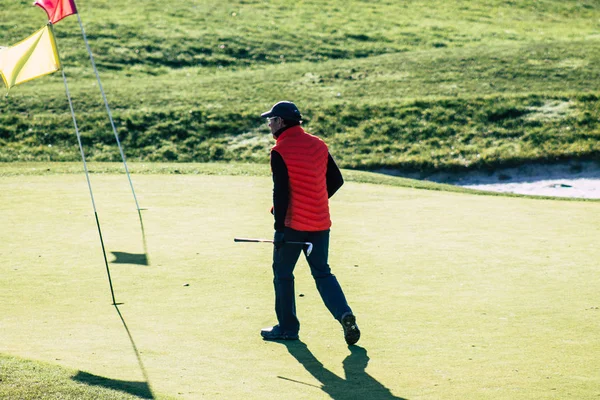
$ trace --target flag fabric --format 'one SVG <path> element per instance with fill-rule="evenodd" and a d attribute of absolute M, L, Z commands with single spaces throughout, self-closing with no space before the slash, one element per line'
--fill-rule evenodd
<path fill-rule="evenodd" d="M 54 36 L 49 26 L 46 25 L 31 36 L 18 43 L 13 46 L 7 47 L 0 50 L 0 73 L 8 90 L 16 85 L 56 71 L 60 69 L 60 64 Z"/>
<path fill-rule="evenodd" d="M 36 0 L 33 4 L 45 10 L 51 23 L 54 24 L 66 17 L 77 13 L 77 12 L 74 0 Z"/>

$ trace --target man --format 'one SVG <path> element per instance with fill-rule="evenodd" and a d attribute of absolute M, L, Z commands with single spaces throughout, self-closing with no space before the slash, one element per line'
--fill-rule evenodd
<path fill-rule="evenodd" d="M 329 235 L 331 223 L 328 200 L 343 184 L 343 178 L 324 141 L 304 131 L 300 125 L 302 117 L 297 107 L 292 102 L 282 101 L 274 105 L 271 110 L 260 115 L 268 120 L 269 127 L 276 143 L 271 152 L 271 168 L 274 185 L 273 194 L 273 212 L 275 223 L 273 265 L 275 296 L 275 308 L 278 324 L 272 327 L 263 329 L 260 333 L 265 340 L 297 340 L 300 325 L 296 314 L 293 271 L 302 250 L 302 246 L 285 242 L 310 242 L 314 245 L 311 254 L 306 257 L 318 290 L 326 306 L 332 314 L 342 325 L 347 344 L 352 345 L 359 340 L 360 334 L 355 317 L 336 278 L 331 272 L 328 262 Z"/>

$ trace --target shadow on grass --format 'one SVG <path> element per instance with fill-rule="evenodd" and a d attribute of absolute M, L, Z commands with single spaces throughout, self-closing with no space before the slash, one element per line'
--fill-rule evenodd
<path fill-rule="evenodd" d="M 144 265 L 150 265 L 149 253 L 148 251 L 146 238 L 142 215 L 141 213 L 142 209 L 138 209 L 138 214 L 140 222 L 140 226 L 141 230 L 142 238 L 144 253 L 146 264 Z"/>
<path fill-rule="evenodd" d="M 133 253 L 114 251 L 111 252 L 115 258 L 111 263 L 114 264 L 129 264 L 149 266 L 150 264 L 145 233 L 142 215 L 141 211 L 145 209 L 139 209 L 138 212 L 142 237 L 142 241 L 144 250 L 144 253 Z"/>
<path fill-rule="evenodd" d="M 103 377 L 79 371 L 72 379 L 78 382 L 93 386 L 99 386 L 110 389 L 119 391 L 140 397 L 144 399 L 154 399 L 154 397 L 147 382 L 128 381 L 116 380 Z"/>
<path fill-rule="evenodd" d="M 312 375 L 321 382 L 322 386 L 318 387 L 333 399 L 357 399 L 384 400 L 407 400 L 400 397 L 394 396 L 389 389 L 384 386 L 365 371 L 370 359 L 365 348 L 358 346 L 349 346 L 350 354 L 344 359 L 343 364 L 345 375 L 345 379 L 341 378 L 324 367 L 322 363 L 315 357 L 304 343 L 300 341 L 288 341 L 284 342 L 278 342 L 285 345 L 290 354 Z M 310 386 L 316 386 L 310 384 L 279 376 L 278 378 Z"/>
<path fill-rule="evenodd" d="M 150 265 L 146 254 L 141 254 L 122 252 L 112 251 L 112 253 L 115 258 L 111 263 L 114 264 L 127 264 L 146 265 Z"/>
<path fill-rule="evenodd" d="M 127 334 L 137 359 L 139 366 L 144 378 L 144 381 L 126 381 L 116 380 L 98 376 L 81 371 L 71 379 L 90 385 L 100 386 L 128 393 L 146 399 L 153 399 L 155 398 L 151 390 L 147 372 L 142 361 L 141 356 L 123 316 L 118 308 L 118 304 L 113 304 L 123 325 Z"/>

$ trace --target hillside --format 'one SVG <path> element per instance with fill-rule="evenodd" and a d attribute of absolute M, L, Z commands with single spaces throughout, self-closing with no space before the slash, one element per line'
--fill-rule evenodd
<path fill-rule="evenodd" d="M 266 162 L 272 141 L 259 114 L 281 98 L 295 101 L 306 116 L 306 129 L 326 138 L 342 167 L 362 169 L 385 168 L 438 171 L 504 167 L 531 162 L 594 158 L 600 154 L 600 3 L 593 1 L 446 1 L 373 2 L 355 1 L 301 1 L 291 4 L 281 1 L 170 1 L 166 10 L 161 2 L 150 0 L 143 3 L 89 0 L 77 4 L 128 159 L 140 161 L 223 161 Z M 0 103 L 0 161 L 76 161 L 79 156 L 61 75 L 57 73 L 14 88 Z M 75 16 L 56 24 L 57 39 L 88 159 L 107 162 L 120 158 Z M 7 4 L 0 10 L 0 46 L 14 44 L 44 24 L 44 11 L 21 2 Z"/>

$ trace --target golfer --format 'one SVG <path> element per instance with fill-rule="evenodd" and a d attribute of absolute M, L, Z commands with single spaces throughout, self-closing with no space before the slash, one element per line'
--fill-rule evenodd
<path fill-rule="evenodd" d="M 341 323 L 347 344 L 353 345 L 360 339 L 360 332 L 354 315 L 335 276 L 331 272 L 328 262 L 329 237 L 331 224 L 328 200 L 343 184 L 343 178 L 324 141 L 304 131 L 301 125 L 302 117 L 297 107 L 292 102 L 281 101 L 260 116 L 268 119 L 268 124 L 276 143 L 271 152 L 270 161 L 274 186 L 273 192 L 274 240 L 273 266 L 275 297 L 275 308 L 278 324 L 272 327 L 263 329 L 261 333 L 264 340 L 297 340 L 300 326 L 296 313 L 294 282 L 293 272 L 303 246 L 285 242 L 312 242 L 313 251 L 306 258 L 322 300 L 335 319 Z"/>

